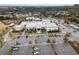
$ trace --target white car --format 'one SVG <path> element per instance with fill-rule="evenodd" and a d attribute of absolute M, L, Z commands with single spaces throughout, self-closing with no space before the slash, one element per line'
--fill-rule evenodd
<path fill-rule="evenodd" d="M 36 48 L 35 46 L 34 50 L 38 50 L 37 46 Z"/>
<path fill-rule="evenodd" d="M 38 52 L 34 52 L 34 55 L 39 55 L 41 53 L 37 51 Z"/>
<path fill-rule="evenodd" d="M 13 51 L 17 51 L 19 48 L 18 47 L 14 47 L 13 50 Z"/>

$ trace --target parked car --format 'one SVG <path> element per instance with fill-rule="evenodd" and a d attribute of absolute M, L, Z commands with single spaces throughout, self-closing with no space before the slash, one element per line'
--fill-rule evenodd
<path fill-rule="evenodd" d="M 28 38 L 28 36 L 25 37 Z"/>
<path fill-rule="evenodd" d="M 35 47 L 34 49 L 35 51 L 39 49 L 40 48 Z"/>
<path fill-rule="evenodd" d="M 19 47 L 13 47 L 13 51 L 18 51 L 19 49 Z"/>
<path fill-rule="evenodd" d="M 21 36 L 17 36 L 17 39 L 21 38 L 19 37 Z"/>
<path fill-rule="evenodd" d="M 39 55 L 41 53 L 38 51 L 33 53 L 35 54 L 33 55 Z"/>
<path fill-rule="evenodd" d="M 48 34 L 48 37 L 52 37 L 53 35 L 52 34 Z"/>

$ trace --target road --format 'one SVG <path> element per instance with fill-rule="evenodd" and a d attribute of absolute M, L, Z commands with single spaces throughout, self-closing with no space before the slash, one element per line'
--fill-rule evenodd
<path fill-rule="evenodd" d="M 57 47 L 55 48 L 59 50 L 56 52 L 60 55 L 77 55 L 77 54 L 73 48 L 67 43 L 66 44 L 62 43 L 59 44 L 59 43 L 54 47 Z"/>
<path fill-rule="evenodd" d="M 69 36 L 69 40 L 74 40 L 79 42 L 79 31 L 78 31 L 70 26 L 70 24 L 67 24 L 66 27 L 63 23 L 62 25 L 62 21 L 61 20 L 59 26 L 63 34 L 64 33 L 71 33 L 70 38 Z M 74 32 L 75 31 L 77 32 Z"/>
<path fill-rule="evenodd" d="M 76 33 L 72 33 L 72 35 L 68 38 L 73 41 L 74 41 L 74 40 L 78 42 L 79 42 L 79 32 L 74 32 Z"/>
<path fill-rule="evenodd" d="M 12 29 L 9 30 L 11 31 L 8 31 L 4 37 L 4 39 L 6 42 L 9 41 L 10 38 L 8 37 L 12 31 Z"/>
<path fill-rule="evenodd" d="M 9 48 L 15 44 L 15 41 L 13 40 L 9 40 L 0 50 L 0 55 L 8 55 L 9 54 L 8 50 L 9 52 Z"/>
<path fill-rule="evenodd" d="M 10 39 L 8 36 L 12 31 L 12 28 L 4 37 L 4 39 L 6 42 L 4 46 L 0 49 L 0 55 L 7 55 L 8 53 L 9 48 L 16 43 L 15 42 L 15 41 Z"/>

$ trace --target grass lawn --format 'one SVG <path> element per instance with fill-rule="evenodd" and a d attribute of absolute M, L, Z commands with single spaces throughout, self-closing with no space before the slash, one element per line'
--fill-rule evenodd
<path fill-rule="evenodd" d="M 6 30 L 7 25 L 3 24 L 0 20 L 0 42 L 1 40 L 2 44 L 5 44 L 3 39 L 2 36 L 6 34 L 8 31 L 8 29 Z M 1 44 L 0 47 L 2 47 Z"/>
<path fill-rule="evenodd" d="M 3 24 L 0 20 L 0 33 L 2 33 L 2 32 L 7 30 L 5 29 L 9 26 L 4 24 Z"/>

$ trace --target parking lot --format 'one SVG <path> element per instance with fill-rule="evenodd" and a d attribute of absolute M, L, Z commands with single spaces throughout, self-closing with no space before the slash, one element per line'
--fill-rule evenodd
<path fill-rule="evenodd" d="M 74 55 L 72 54 L 77 54 L 74 50 L 69 44 L 65 44 L 62 42 L 64 42 L 63 38 L 64 40 L 64 35 L 56 36 L 52 36 L 52 34 L 47 34 L 43 35 L 39 35 L 35 36 L 36 35 L 29 36 L 25 35 L 27 36 L 20 36 L 15 39 L 15 41 L 19 42 L 20 44 L 21 45 L 17 45 L 15 46 L 20 48 L 16 51 L 13 51 L 12 54 L 15 55 L 33 55 L 32 51 L 33 53 L 32 45 L 28 42 L 32 41 L 31 42 L 34 40 L 36 40 L 37 44 L 34 46 L 39 49 L 36 51 L 40 54 L 38 55 L 55 55 L 53 48 L 52 49 L 51 45 L 48 45 L 47 42 L 48 38 L 51 42 L 54 38 L 56 41 L 56 45 L 55 46 L 57 54 L 62 55 L 72 55 L 70 54 Z"/>

